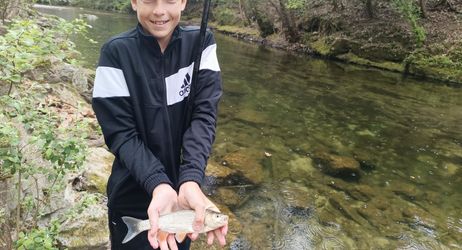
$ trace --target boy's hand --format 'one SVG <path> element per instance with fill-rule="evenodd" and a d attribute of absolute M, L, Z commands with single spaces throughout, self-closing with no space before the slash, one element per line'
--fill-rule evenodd
<path fill-rule="evenodd" d="M 169 250 L 169 246 L 171 250 L 177 250 L 178 248 L 173 234 L 169 234 L 166 239 L 158 239 L 158 220 L 160 215 L 171 212 L 176 210 L 178 202 L 177 201 L 177 193 L 170 185 L 166 184 L 159 184 L 154 190 L 152 195 L 152 199 L 147 211 L 151 227 L 148 233 L 148 239 L 151 245 L 155 249 L 159 248 L 162 250 Z"/>
<path fill-rule="evenodd" d="M 195 210 L 196 214 L 194 222 L 193 229 L 197 232 L 190 235 L 191 240 L 196 240 L 198 237 L 198 232 L 204 227 L 205 213 L 206 209 L 212 209 L 210 210 L 220 211 L 205 195 L 202 191 L 197 183 L 190 181 L 191 182 L 186 182 L 181 185 L 178 196 L 178 203 L 181 208 L 187 209 L 191 209 Z M 207 243 L 212 246 L 215 236 L 220 244 L 223 247 L 226 243 L 225 237 L 228 229 L 228 224 L 222 227 L 207 233 Z"/>

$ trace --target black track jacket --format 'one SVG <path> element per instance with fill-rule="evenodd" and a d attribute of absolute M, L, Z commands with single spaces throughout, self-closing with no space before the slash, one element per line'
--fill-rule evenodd
<path fill-rule="evenodd" d="M 212 33 L 206 32 L 206 44 L 202 53 L 202 58 L 195 94 L 191 125 L 183 134 L 184 112 L 192 78 L 194 59 L 194 49 L 199 33 L 199 28 L 189 28 L 177 27 L 167 48 L 162 54 L 155 37 L 146 34 L 140 24 L 135 28 L 112 38 L 103 45 L 95 79 L 92 105 L 103 132 L 106 144 L 115 157 L 107 188 L 109 208 L 114 197 L 124 193 L 124 186 L 133 186 L 135 183 L 149 194 L 161 183 L 167 183 L 177 189 L 183 182 L 194 181 L 201 184 L 203 179 L 206 165 L 215 136 L 217 108 L 222 92 L 220 70 L 216 54 L 216 45 Z"/>

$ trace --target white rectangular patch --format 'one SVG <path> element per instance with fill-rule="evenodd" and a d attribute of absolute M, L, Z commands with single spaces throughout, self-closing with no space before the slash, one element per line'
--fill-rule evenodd
<path fill-rule="evenodd" d="M 218 61 L 216 52 L 217 48 L 217 44 L 213 44 L 204 49 L 201 56 L 200 70 L 208 69 L 209 70 L 216 71 L 220 71 L 220 69 Z"/>
<path fill-rule="evenodd" d="M 166 87 L 167 105 L 172 105 L 176 103 L 180 102 L 189 95 L 192 81 L 194 62 L 189 67 L 181 68 L 177 73 L 170 76 L 165 79 Z"/>
<path fill-rule="evenodd" d="M 116 68 L 108 67 L 103 67 L 101 66 L 96 69 L 95 82 L 94 81 L 93 97 L 96 98 L 122 97 L 129 97 L 130 95 L 122 70 Z"/>

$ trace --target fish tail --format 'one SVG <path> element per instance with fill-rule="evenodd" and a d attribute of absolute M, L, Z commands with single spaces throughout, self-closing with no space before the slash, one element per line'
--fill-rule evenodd
<path fill-rule="evenodd" d="M 128 229 L 127 233 L 123 241 L 122 242 L 123 245 L 135 237 L 140 233 L 142 232 L 142 231 L 138 225 L 142 222 L 142 220 L 127 216 L 123 216 L 122 219 L 126 225 Z"/>

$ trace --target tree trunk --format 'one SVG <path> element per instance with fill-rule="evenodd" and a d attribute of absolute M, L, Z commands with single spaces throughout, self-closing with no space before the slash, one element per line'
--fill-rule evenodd
<path fill-rule="evenodd" d="M 374 9 L 373 0 L 366 0 L 365 4 L 366 9 L 366 13 L 369 18 L 373 18 L 374 16 Z"/>
<path fill-rule="evenodd" d="M 241 20 L 245 23 L 251 23 L 251 22 L 248 17 L 246 13 L 245 6 L 243 2 L 243 0 L 239 0 L 239 8 Z"/>
<path fill-rule="evenodd" d="M 12 246 L 13 244 L 11 236 L 11 230 L 8 219 L 2 222 L 4 223 L 0 222 L 0 249 L 13 249 Z M 10 215 L 10 211 L 8 211 L 8 209 L 7 205 L 9 201 L 8 196 L 9 194 L 8 179 L 1 179 L 4 177 L 0 176 L 0 203 L 2 207 L 0 207 L 1 208 L 5 210 L 3 216 L 6 216 L 7 219 Z"/>
<path fill-rule="evenodd" d="M 426 0 L 419 0 L 420 10 L 421 8 L 421 14 L 422 18 L 426 18 L 427 17 L 426 6 Z"/>
<path fill-rule="evenodd" d="M 290 42 L 293 43 L 298 41 L 299 39 L 299 34 L 297 30 L 296 26 L 293 20 L 293 18 L 285 6 L 285 3 L 281 0 L 277 0 L 278 4 L 274 3 L 273 1 L 269 1 L 270 4 L 275 8 L 279 15 L 281 19 L 282 25 L 282 30 L 284 31 L 286 39 Z"/>
<path fill-rule="evenodd" d="M 344 6 L 342 0 L 332 0 L 331 3 L 332 1 L 333 11 L 335 12 L 339 10 L 339 9 L 343 10 L 344 8 Z"/>
<path fill-rule="evenodd" d="M 0 0 L 0 17 L 3 24 L 7 19 L 11 19 L 18 15 L 22 7 L 21 4 L 21 0 Z"/>

